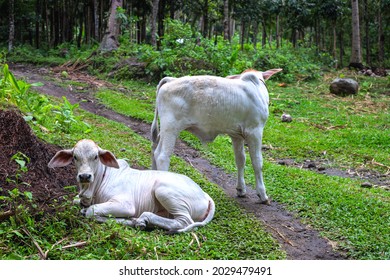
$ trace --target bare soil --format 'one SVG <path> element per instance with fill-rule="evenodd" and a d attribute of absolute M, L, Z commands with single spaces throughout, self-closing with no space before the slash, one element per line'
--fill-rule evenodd
<path fill-rule="evenodd" d="M 283 205 L 273 200 L 269 206 L 260 204 L 254 189 L 248 187 L 248 195 L 244 198 L 237 198 L 235 187 L 236 180 L 234 175 L 226 173 L 219 168 L 214 166 L 207 160 L 201 157 L 198 152 L 179 140 L 175 149 L 175 154 L 183 158 L 207 177 L 212 182 L 217 184 L 225 191 L 227 195 L 235 199 L 247 211 L 253 213 L 281 245 L 286 252 L 288 259 L 299 260 L 329 260 L 346 259 L 345 253 L 337 250 L 334 243 L 320 236 L 317 231 L 302 223 L 295 214 L 287 211 Z M 68 185 L 76 185 L 73 167 L 69 167 L 52 171 L 47 167 L 47 163 L 60 147 L 53 146 L 43 142 L 36 137 L 20 115 L 14 111 L 0 111 L 0 186 L 4 193 L 15 185 L 6 182 L 7 175 L 14 174 L 18 166 L 9 159 L 19 151 L 27 155 L 31 160 L 28 166 L 28 172 L 23 174 L 21 180 L 29 183 L 30 187 L 26 186 L 22 188 L 32 192 L 34 197 L 38 198 L 38 202 L 46 211 L 50 211 L 50 202 L 56 199 L 60 199 L 69 193 L 61 187 Z M 65 96 L 72 103 L 78 102 L 83 109 L 111 120 L 123 123 L 145 138 L 150 139 L 150 125 L 139 120 L 127 117 L 117 113 L 105 107 L 94 96 L 94 92 L 97 87 L 110 85 L 84 73 L 70 73 L 68 78 L 85 82 L 90 86 L 82 89 L 84 94 L 79 94 L 75 88 L 65 88 L 61 86 L 60 75 L 46 69 L 20 65 L 9 65 L 14 75 L 31 83 L 43 81 L 44 85 L 36 89 L 43 94 L 59 97 Z"/>
<path fill-rule="evenodd" d="M 54 201 L 60 202 L 68 192 L 62 187 L 76 184 L 74 176 L 75 171 L 74 167 L 70 166 L 54 171 L 46 166 L 51 157 L 61 148 L 43 142 L 36 137 L 33 132 L 20 113 L 16 110 L 0 111 L 0 195 L 7 195 L 7 190 L 12 190 L 17 187 L 20 192 L 31 192 L 40 208 L 50 212 L 53 210 L 52 205 Z M 29 160 L 29 163 L 22 155 L 19 157 L 27 163 L 27 172 L 21 172 L 20 167 L 12 157 L 19 152 L 23 153 Z M 7 212 L 10 207 L 6 204 L 0 204 L 0 211 Z M 21 175 L 19 178 L 17 174 Z"/>

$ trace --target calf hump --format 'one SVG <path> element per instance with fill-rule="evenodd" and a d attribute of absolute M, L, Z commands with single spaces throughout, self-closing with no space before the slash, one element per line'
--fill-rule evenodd
<path fill-rule="evenodd" d="M 161 87 L 167 83 L 171 82 L 172 81 L 177 79 L 178 78 L 170 77 L 163 77 L 165 78 L 161 79 L 157 86 L 157 93 Z"/>
<path fill-rule="evenodd" d="M 254 72 L 247 72 L 241 75 L 241 80 L 248 82 L 251 82 L 255 84 L 256 86 L 260 84 L 260 79 L 256 73 Z"/>

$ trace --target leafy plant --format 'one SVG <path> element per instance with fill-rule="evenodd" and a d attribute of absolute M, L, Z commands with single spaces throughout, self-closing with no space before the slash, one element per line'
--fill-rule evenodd
<path fill-rule="evenodd" d="M 83 128 L 85 132 L 89 133 L 89 126 L 88 124 L 81 121 L 80 117 L 76 116 L 74 112 L 77 107 L 78 109 L 79 105 L 78 103 L 72 104 L 69 101 L 64 95 L 63 97 L 63 102 L 62 104 L 53 106 L 55 117 L 54 127 L 59 130 L 65 133 L 69 133 L 71 131 L 72 125 Z"/>
<path fill-rule="evenodd" d="M 23 174 L 24 173 L 28 171 L 27 165 L 30 161 L 29 157 L 22 153 L 22 152 L 18 152 L 12 156 L 11 159 L 11 160 L 15 161 L 18 165 L 18 167 L 14 176 L 14 179 L 13 179 L 9 177 L 6 178 L 6 181 L 10 183 L 14 183 L 17 186 L 21 184 L 29 185 L 28 183 L 24 182 L 20 182 L 20 180 Z"/>
<path fill-rule="evenodd" d="M 0 97 L 8 102 L 17 106 L 26 108 L 28 111 L 32 112 L 34 111 L 33 102 L 35 98 L 33 95 L 29 93 L 29 89 L 33 86 L 39 86 L 43 83 L 34 83 L 30 84 L 22 80 L 17 80 L 13 74 L 9 69 L 8 64 L 5 64 L 3 68 L 3 79 L 0 80 Z"/>

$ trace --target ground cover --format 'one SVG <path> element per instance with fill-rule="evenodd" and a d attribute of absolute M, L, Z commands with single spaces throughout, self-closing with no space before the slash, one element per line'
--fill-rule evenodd
<path fill-rule="evenodd" d="M 267 187 L 276 204 L 282 202 L 308 225 L 316 228 L 331 241 L 335 248 L 344 249 L 351 258 L 377 258 L 384 259 L 388 258 L 387 234 L 389 221 L 388 210 L 388 192 L 378 187 L 370 189 L 361 189 L 360 181 L 326 176 L 317 173 L 318 169 L 309 171 L 286 165 L 282 165 L 276 160 L 284 157 L 274 155 L 281 150 L 275 143 L 269 142 L 270 149 L 266 151 L 267 157 L 265 172 Z M 133 85 L 113 85 L 118 89 L 114 91 L 105 91 L 99 94 L 100 101 L 124 114 L 130 115 L 137 111 L 141 112 L 137 117 L 147 123 L 152 115 L 148 108 L 153 108 L 153 102 L 154 86 L 134 83 Z M 187 135 L 182 135 L 192 147 L 199 147 L 199 154 L 208 157 L 214 164 L 218 165 L 230 174 L 234 174 L 234 167 L 229 140 L 223 137 L 218 138 L 216 143 L 207 147 L 203 147 L 194 139 Z M 120 104 L 127 104 L 132 102 L 124 102 L 126 95 L 130 96 L 133 103 L 130 111 L 116 108 L 114 103 L 103 99 L 112 94 L 114 102 L 120 98 L 112 92 L 123 92 L 119 95 L 121 100 Z M 79 99 L 90 102 L 81 102 L 81 106 L 97 102 L 87 92 L 83 91 L 72 92 Z M 277 109 L 272 111 L 269 125 L 274 123 L 276 127 L 286 125 L 280 123 Z M 344 162 L 343 157 L 335 157 L 331 163 L 341 167 Z M 248 165 L 248 181 L 253 184 L 253 176 Z M 293 125 L 291 130 L 299 131 L 301 125 L 308 122 L 298 123 L 295 129 Z M 195 164 L 196 158 L 189 158 L 190 167 Z M 282 243 L 295 242 L 287 238 L 281 238 Z M 274 84 L 271 91 L 281 89 L 278 85 Z M 148 159 L 144 162 L 140 161 L 142 166 L 148 166 Z M 290 229 L 294 235 L 298 235 L 298 230 Z M 384 166 L 373 164 L 373 167 L 385 168 Z M 327 153 L 339 154 L 329 149 Z M 266 208 L 261 208 L 263 214 L 267 212 Z M 223 158 L 217 153 L 223 151 Z M 281 233 L 280 229 L 276 229 L 276 234 Z M 101 111 L 107 111 L 103 106 Z M 189 172 L 186 169 L 179 172 Z M 281 103 L 278 107 L 282 107 L 284 103 Z M 178 159 L 174 159 L 175 166 Z M 382 173 L 386 181 L 386 174 Z M 367 226 L 362 226 L 368 221 Z M 269 150 L 275 154 L 269 154 Z M 386 162 L 380 164 L 386 166 Z M 264 214 L 263 221 L 266 219 Z"/>

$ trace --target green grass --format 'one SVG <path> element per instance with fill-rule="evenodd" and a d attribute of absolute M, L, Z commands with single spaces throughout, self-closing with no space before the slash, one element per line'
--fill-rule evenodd
<path fill-rule="evenodd" d="M 320 158 L 329 161 L 330 166 L 348 168 L 367 167 L 383 173 L 388 172 L 390 164 L 388 96 L 383 88 L 388 88 L 388 81 L 384 79 L 362 81 L 380 86 L 366 86 L 357 97 L 337 98 L 326 93 L 326 77 L 323 82 L 297 84 L 281 87 L 271 81 L 269 85 L 271 96 L 270 117 L 265 129 L 264 143 L 274 147 L 265 154 L 264 175 L 268 193 L 274 201 L 284 204 L 305 223 L 318 230 L 354 259 L 390 259 L 390 193 L 380 188 L 365 189 L 360 187 L 361 181 L 323 175 L 307 170 L 283 166 L 273 163 L 276 158 L 292 158 L 298 161 Z M 285 258 L 285 254 L 253 215 L 246 213 L 217 186 L 210 183 L 203 176 L 179 158 L 172 157 L 172 171 L 188 175 L 213 197 L 217 205 L 216 217 L 211 223 L 192 234 L 166 236 L 159 230 L 144 232 L 111 223 L 99 224 L 80 218 L 77 207 L 71 205 L 71 196 L 66 205 L 60 204 L 55 215 L 45 216 L 35 220 L 26 209 L 18 220 L 12 219 L 0 224 L 0 259 L 28 258 L 38 258 L 36 247 L 22 229 L 26 227 L 44 251 L 49 250 L 49 258 L 58 259 L 276 259 Z M 70 147 L 79 139 L 86 137 L 93 139 L 106 149 L 112 150 L 117 156 L 126 158 L 132 166 L 150 167 L 150 143 L 123 125 L 77 110 L 77 116 L 90 125 L 87 134 L 84 125 L 70 129 L 70 133 L 43 132 L 36 126 L 36 134 L 50 142 Z M 155 86 L 142 83 L 130 82 L 119 85 L 117 89 L 107 89 L 99 91 L 98 96 L 102 102 L 120 113 L 151 123 L 154 108 Z M 213 163 L 230 173 L 236 173 L 230 138 L 221 136 L 204 148 L 192 134 L 182 133 L 181 137 Z M 246 180 L 250 185 L 254 186 L 254 174 L 247 157 Z M 291 114 L 295 120 L 291 123 L 281 123 L 280 118 L 282 111 Z M 88 242 L 84 247 L 61 249 L 65 245 L 82 241 Z M 51 121 L 49 116 L 44 121 Z"/>
<path fill-rule="evenodd" d="M 352 259 L 390 259 L 390 192 L 380 189 L 364 189 L 360 187 L 361 181 L 328 176 L 305 170 L 277 165 L 272 162 L 279 158 L 292 158 L 298 162 L 302 162 L 306 159 L 321 159 L 328 163 L 328 167 L 347 168 L 369 168 L 383 173 L 387 172 L 390 165 L 389 99 L 382 87 L 388 87 L 388 82 L 385 78 L 374 81 L 381 86 L 363 91 L 357 96 L 340 98 L 329 94 L 323 82 L 299 84 L 281 87 L 271 81 L 269 85 L 271 99 L 270 116 L 265 129 L 263 143 L 273 147 L 265 156 L 264 174 L 268 192 L 274 200 L 284 204 L 306 223 L 319 230 L 322 235 L 337 243 L 339 248 L 345 250 Z M 108 90 L 99 92 L 98 97 L 107 105 L 118 112 L 150 122 L 153 117 L 155 89 L 141 86 L 136 89 L 150 95 L 149 98 L 138 98 L 133 95 L 128 97 L 124 94 L 120 94 L 120 103 L 116 94 Z M 214 164 L 223 168 L 230 173 L 235 173 L 234 155 L 229 138 L 221 136 L 205 148 L 193 135 L 183 132 L 180 137 L 196 148 Z M 254 185 L 254 177 L 249 158 L 247 157 L 246 179 L 249 184 Z M 295 120 L 291 123 L 282 123 L 279 118 L 283 112 L 291 114 Z"/>
<path fill-rule="evenodd" d="M 175 170 L 191 177 L 216 201 L 217 211 L 212 222 L 205 227 L 199 229 L 193 233 L 173 235 L 165 235 L 163 230 L 143 231 L 123 226 L 112 222 L 101 224 L 87 220 L 79 215 L 80 208 L 71 204 L 72 196 L 63 204 L 57 205 L 58 209 L 54 215 L 43 215 L 37 220 L 30 216 L 28 210 L 24 209 L 17 219 L 13 218 L 0 224 L 0 259 L 37 259 L 39 256 L 31 238 L 22 229 L 27 228 L 33 238 L 45 252 L 49 250 L 48 259 L 285 259 L 285 254 L 275 240 L 264 229 L 260 222 L 256 218 L 242 210 L 234 200 L 227 198 L 223 191 L 217 186 L 210 183 L 199 173 L 179 158 L 174 158 Z M 150 143 L 132 131 L 126 126 L 79 110 L 83 115 L 83 120 L 93 128 L 87 137 L 93 139 L 106 149 L 110 150 L 120 158 L 126 158 L 132 166 L 150 167 Z M 68 139 L 62 139 L 62 145 L 70 147 L 79 139 L 85 137 L 84 132 L 73 133 Z M 63 249 L 61 247 L 80 242 L 86 242 L 85 246 Z M 58 139 L 40 134 L 40 136 L 56 143 Z"/>

